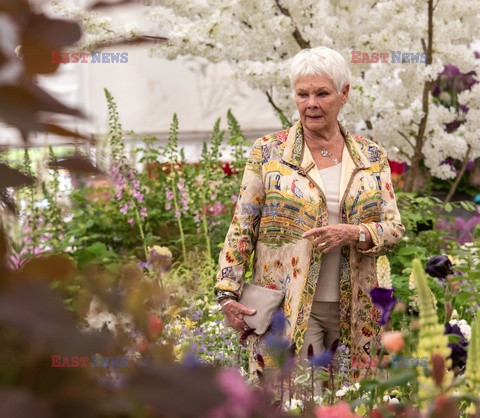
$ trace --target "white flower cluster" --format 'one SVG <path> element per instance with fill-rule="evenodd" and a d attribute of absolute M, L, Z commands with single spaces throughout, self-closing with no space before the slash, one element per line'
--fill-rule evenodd
<path fill-rule="evenodd" d="M 471 335 L 471 328 L 470 326 L 465 319 L 461 319 L 459 320 L 455 319 L 449 321 L 449 324 L 453 326 L 458 325 L 464 337 L 467 342 L 470 341 Z"/>
<path fill-rule="evenodd" d="M 103 303 L 98 298 L 94 296 L 91 301 L 87 315 L 86 320 L 90 329 L 101 330 L 105 328 L 114 333 L 118 331 L 118 327 L 122 327 L 125 332 L 127 332 L 132 329 L 133 325 L 132 318 L 128 314 L 122 313 L 114 315 L 108 311 Z"/>
<path fill-rule="evenodd" d="M 250 86 L 269 93 L 287 117 L 296 117 L 286 70 L 289 59 L 303 47 L 323 45 L 334 48 L 345 57 L 352 74 L 350 99 L 340 115 L 349 127 L 360 127 L 360 133 L 369 136 L 386 148 L 391 159 L 410 162 L 424 117 L 423 98 L 425 82 L 435 80 L 446 64 L 455 64 L 463 72 L 480 69 L 471 46 L 471 34 L 477 32 L 480 1 L 468 0 L 460 4 L 455 0 L 445 0 L 437 3 L 434 10 L 433 56 L 430 63 L 392 63 L 392 51 L 403 53 L 423 53 L 427 37 L 428 21 L 427 3 L 404 0 L 368 0 L 360 2 L 336 1 L 290 0 L 274 1 L 193 0 L 188 2 L 151 0 L 144 6 L 146 12 L 162 31 L 168 32 L 169 43 L 154 47 L 151 54 L 173 59 L 183 55 L 202 57 L 212 62 L 228 62 L 234 70 L 234 76 L 246 81 Z M 453 133 L 445 133 L 445 124 L 463 115 L 433 103 L 429 92 L 429 108 L 422 142 L 425 164 L 433 175 L 442 178 L 452 178 L 457 174 L 450 165 L 442 164 L 447 158 L 463 160 L 468 150 L 470 160 L 480 156 L 480 88 L 478 83 L 470 92 L 461 93 L 458 100 L 469 108 L 463 124 Z M 115 26 L 97 14 L 80 12 L 63 2 L 55 1 L 58 9 L 80 21 L 93 41 L 101 37 L 128 36 L 128 28 Z M 387 63 L 352 63 L 352 51 L 389 53 Z"/>
<path fill-rule="evenodd" d="M 391 269 L 389 261 L 387 256 L 380 256 L 377 260 L 377 280 L 380 288 L 391 289 L 392 287 L 391 273 Z"/>
<path fill-rule="evenodd" d="M 359 382 L 355 383 L 355 384 L 347 386 L 343 386 L 338 390 L 336 391 L 335 395 L 338 397 L 342 397 L 346 395 L 350 392 L 356 392 L 359 390 L 360 386 Z"/>

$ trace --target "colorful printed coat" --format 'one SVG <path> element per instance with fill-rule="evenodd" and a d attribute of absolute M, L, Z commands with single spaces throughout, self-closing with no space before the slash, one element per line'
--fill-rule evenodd
<path fill-rule="evenodd" d="M 230 291 L 240 295 L 251 255 L 254 250 L 252 282 L 257 285 L 285 290 L 285 299 L 283 307 L 287 322 L 286 336 L 295 341 L 297 353 L 301 350 L 322 261 L 322 253 L 312 245 L 312 239 L 302 239 L 302 234 L 312 228 L 328 225 L 328 214 L 323 184 L 311 154 L 304 141 L 302 125 L 298 121 L 293 127 L 266 136 L 255 141 L 246 165 L 237 206 L 220 255 L 216 289 Z M 351 134 L 339 123 L 345 142 L 342 159 L 340 197 L 341 223 L 362 224 L 370 231 L 375 246 L 364 252 L 353 246 L 343 246 L 339 276 L 340 296 L 340 343 L 349 347 L 351 355 L 368 355 L 373 340 L 378 341 L 380 330 L 378 325 L 379 311 L 372 303 L 368 290 L 378 286 L 376 278 L 376 257 L 385 253 L 397 243 L 404 232 L 391 183 L 390 170 L 385 151 L 373 141 Z M 251 336 L 250 371 L 254 373 L 256 353 L 266 356 L 262 338 Z"/>

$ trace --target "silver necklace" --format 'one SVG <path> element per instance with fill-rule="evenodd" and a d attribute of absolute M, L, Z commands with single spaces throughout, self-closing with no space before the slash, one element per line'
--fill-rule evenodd
<path fill-rule="evenodd" d="M 333 156 L 332 152 L 325 150 L 327 149 L 322 148 L 321 147 L 320 152 L 323 157 L 327 157 L 331 159 L 335 165 L 339 162 L 337 158 L 333 157 Z"/>

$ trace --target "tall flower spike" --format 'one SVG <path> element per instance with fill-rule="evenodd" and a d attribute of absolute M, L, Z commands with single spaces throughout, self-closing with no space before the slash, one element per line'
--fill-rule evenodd
<path fill-rule="evenodd" d="M 387 289 L 391 289 L 392 287 L 391 274 L 391 270 L 389 261 L 386 256 L 380 256 L 377 260 L 377 279 L 379 287 Z"/>
<path fill-rule="evenodd" d="M 451 366 L 451 360 L 447 358 L 450 356 L 451 350 L 448 346 L 448 338 L 444 333 L 444 326 L 439 323 L 433 300 L 422 265 L 419 259 L 414 259 L 412 263 L 413 269 L 413 273 L 417 290 L 420 328 L 418 340 L 417 353 L 418 358 L 425 357 L 429 359 L 429 367 L 425 368 L 420 366 L 417 367 L 418 383 L 418 398 L 419 408 L 424 412 L 427 410 L 429 403 L 435 399 L 441 393 L 447 394 L 445 388 L 449 387 L 453 377 L 453 372 L 445 372 L 442 381 L 442 385 L 439 387 L 432 378 L 433 374 L 432 360 L 435 355 L 438 361 L 440 356 L 443 358 L 446 369 Z"/>
<path fill-rule="evenodd" d="M 480 308 L 476 314 L 476 321 L 471 325 L 472 331 L 466 364 L 465 377 L 466 389 L 467 393 L 478 396 L 478 389 L 480 386 Z M 471 403 L 466 412 L 474 415 L 479 412 L 474 403 Z"/>
<path fill-rule="evenodd" d="M 413 309 L 418 309 L 418 293 L 416 290 L 416 285 L 414 272 L 413 269 L 409 277 L 409 290 L 416 291 L 410 293 L 410 303 Z M 433 306 L 436 312 L 437 310 L 437 299 L 429 287 L 428 290 L 430 292 L 432 300 L 433 300 Z"/>

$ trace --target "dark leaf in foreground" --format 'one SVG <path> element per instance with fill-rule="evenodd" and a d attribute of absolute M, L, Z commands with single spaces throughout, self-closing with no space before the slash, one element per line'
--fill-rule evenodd
<path fill-rule="evenodd" d="M 4 206 L 11 214 L 16 215 L 18 214 L 17 207 L 14 200 L 13 196 L 10 194 L 6 188 L 0 188 L 0 204 Z"/>
<path fill-rule="evenodd" d="M 61 158 L 48 164 L 50 168 L 59 169 L 65 169 L 75 173 L 84 174 L 100 174 L 101 172 L 97 167 L 93 165 L 91 161 L 87 157 L 81 156 L 71 156 L 67 157 Z"/>
<path fill-rule="evenodd" d="M 80 26 L 76 22 L 57 19 L 51 19 L 43 15 L 37 14 L 30 14 L 28 25 L 22 33 L 21 43 L 22 47 L 21 52 L 26 72 L 32 74 L 49 74 L 56 71 L 59 64 L 52 61 L 52 51 L 59 51 L 65 47 L 73 44 L 79 40 L 82 34 Z"/>
<path fill-rule="evenodd" d="M 87 137 L 77 132 L 72 131 L 60 126 L 53 124 L 44 123 L 40 125 L 39 130 L 41 132 L 51 133 L 55 135 L 66 137 L 76 138 L 83 139 L 90 139 Z"/>
<path fill-rule="evenodd" d="M 13 289 L 0 293 L 0 319 L 14 328 L 30 345 L 34 349 L 48 355 L 57 354 L 67 356 L 87 356 L 97 353 L 106 353 L 112 347 L 112 337 L 101 333 L 89 334 L 82 333 L 78 330 L 77 325 L 70 313 L 66 310 L 59 295 L 50 289 L 47 284 L 39 282 L 23 282 L 14 285 Z"/>
<path fill-rule="evenodd" d="M 15 169 L 14 169 L 3 163 L 0 163 L 0 188 L 15 187 L 30 186 L 34 184 L 34 179 Z"/>
<path fill-rule="evenodd" d="M 6 417 L 25 418 L 29 418 L 33 417 L 40 418 L 54 418 L 54 415 L 48 406 L 46 402 L 41 399 L 37 398 L 32 394 L 23 389 L 9 388 L 0 388 L 0 403 L 2 411 L 2 416 Z"/>
<path fill-rule="evenodd" d="M 311 344 L 308 345 L 307 354 L 307 358 L 310 359 L 314 356 L 314 354 L 313 345 Z"/>
<path fill-rule="evenodd" d="M 71 277 L 75 273 L 76 269 L 72 260 L 63 255 L 48 255 L 35 258 L 28 260 L 17 276 L 22 280 L 43 281 L 65 280 Z"/>
<path fill-rule="evenodd" d="M 175 364 L 164 364 L 151 367 L 138 367 L 127 384 L 127 389 L 141 402 L 149 406 L 156 416 L 197 417 L 207 416 L 207 411 L 219 404 L 226 398 L 217 386 L 215 378 L 217 370 L 205 367 L 192 369 Z"/>
<path fill-rule="evenodd" d="M 247 329 L 249 330 L 244 331 L 241 335 L 239 339 L 239 344 L 243 346 L 245 346 L 248 336 L 250 336 L 253 332 L 254 334 L 255 329 L 251 328 Z"/>
<path fill-rule="evenodd" d="M 26 133 L 32 131 L 36 131 L 45 132 L 45 126 L 38 121 L 37 114 L 42 111 L 70 115 L 78 117 L 83 117 L 82 111 L 66 106 L 45 91 L 31 83 L 26 82 L 21 85 L 0 85 L 0 114 L 4 122 L 17 128 L 23 133 L 23 137 L 26 138 Z"/>
<path fill-rule="evenodd" d="M 329 349 L 333 352 L 335 353 L 338 347 L 340 339 L 338 337 L 331 345 Z"/>

